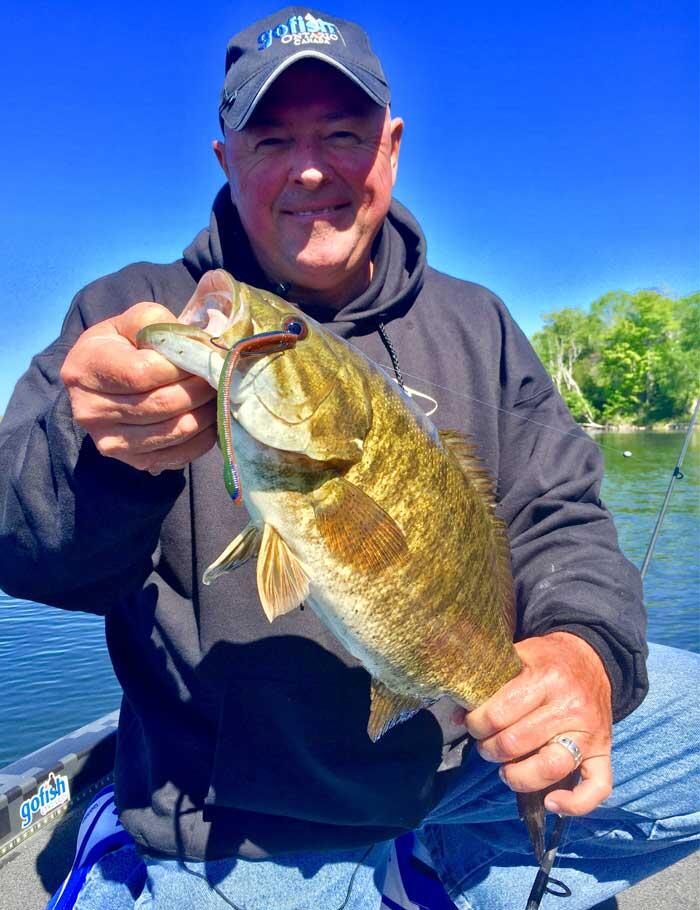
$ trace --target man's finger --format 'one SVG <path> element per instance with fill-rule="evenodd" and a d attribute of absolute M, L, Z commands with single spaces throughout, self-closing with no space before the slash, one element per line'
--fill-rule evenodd
<path fill-rule="evenodd" d="M 204 454 L 216 444 L 217 436 L 216 427 L 208 427 L 182 444 L 164 449 L 160 449 L 146 454 L 118 456 L 120 460 L 138 469 L 148 471 L 155 475 L 165 470 L 176 470 L 184 467 Z"/>
<path fill-rule="evenodd" d="M 209 427 L 216 425 L 216 403 L 211 401 L 192 411 L 151 425 L 140 426 L 111 425 L 103 430 L 98 425 L 90 429 L 90 433 L 101 454 L 110 457 L 119 457 L 124 454 L 133 455 L 140 455 L 180 445 Z"/>
<path fill-rule="evenodd" d="M 502 687 L 496 694 L 467 715 L 466 726 L 469 733 L 477 740 L 483 740 L 491 737 L 525 717 L 545 703 L 547 692 L 544 682 L 528 674 L 521 673 Z"/>
<path fill-rule="evenodd" d="M 575 769 L 575 759 L 569 751 L 558 743 L 547 743 L 535 753 L 521 760 L 502 765 L 499 773 L 506 784 L 516 792 L 535 792 L 546 788 L 562 780 Z M 590 751 L 592 736 L 578 732 L 566 734 L 576 741 L 584 756 Z"/>
<path fill-rule="evenodd" d="M 500 763 L 512 761 L 534 752 L 547 743 L 554 736 L 561 732 L 563 722 L 572 726 L 581 719 L 568 713 L 564 720 L 560 705 L 548 703 L 530 713 L 525 717 L 490 737 L 478 742 L 477 747 L 479 753 L 485 760 Z"/>
<path fill-rule="evenodd" d="M 216 391 L 205 380 L 188 374 L 184 379 L 143 393 L 107 395 L 85 389 L 85 407 L 90 412 L 80 413 L 84 427 L 89 428 L 91 424 L 105 423 L 128 425 L 148 425 L 192 411 L 216 397 Z"/>
<path fill-rule="evenodd" d="M 573 790 L 554 790 L 545 798 L 545 805 L 548 810 L 562 814 L 578 816 L 587 814 L 595 809 L 611 795 L 613 782 L 610 754 L 588 758 L 581 764 L 581 779 Z"/>
<path fill-rule="evenodd" d="M 119 333 L 126 338 L 135 346 L 136 342 L 136 336 L 141 329 L 148 325 L 156 323 L 165 323 L 178 321 L 173 313 L 165 307 L 155 302 L 143 302 L 133 305 L 122 313 L 114 317 L 113 322 Z"/>
<path fill-rule="evenodd" d="M 163 356 L 152 350 L 136 350 L 124 337 L 86 336 L 77 343 L 81 345 L 78 357 L 76 344 L 76 356 L 66 360 L 61 376 L 66 386 L 78 386 L 93 391 L 109 394 L 131 394 L 147 392 L 155 388 L 183 379 L 190 374 L 173 365 Z"/>

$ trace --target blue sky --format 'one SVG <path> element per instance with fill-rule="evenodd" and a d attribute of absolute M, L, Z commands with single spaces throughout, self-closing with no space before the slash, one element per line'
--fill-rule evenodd
<path fill-rule="evenodd" d="M 698 14 L 696 2 L 538 2 L 391 4 L 378 0 L 372 4 L 324 3 L 326 13 L 359 20 L 368 30 L 393 88 L 393 111 L 407 121 L 396 194 L 423 223 L 432 265 L 486 285 L 502 296 L 528 335 L 539 326 L 541 314 L 565 306 L 584 306 L 609 289 L 654 286 L 682 295 L 700 287 L 698 207 Z M 226 42 L 232 33 L 279 6 L 253 2 L 119 2 L 37 2 L 5 4 L 0 65 L 3 119 L 0 266 L 4 331 L 0 343 L 0 414 L 15 382 L 33 355 L 56 335 L 71 297 L 86 282 L 135 260 L 171 261 L 207 221 L 210 203 L 222 180 L 209 144 L 218 134 L 217 108 Z"/>

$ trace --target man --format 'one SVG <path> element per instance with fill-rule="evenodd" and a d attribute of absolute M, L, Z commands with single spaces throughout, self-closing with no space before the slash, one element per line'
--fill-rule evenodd
<path fill-rule="evenodd" d="M 111 659 L 124 690 L 115 778 L 119 814 L 147 862 L 148 876 L 138 907 L 377 907 L 390 839 L 413 829 L 460 907 L 524 906 L 535 866 L 511 790 L 535 791 L 561 780 L 581 762 L 581 780 L 572 790 L 556 789 L 546 798 L 550 811 L 584 817 L 611 795 L 611 725 L 637 709 L 646 691 L 644 622 L 639 575 L 618 550 L 611 519 L 598 498 L 602 462 L 597 449 L 578 431 L 529 346 L 500 301 L 486 290 L 430 270 L 420 227 L 392 197 L 404 123 L 391 115 L 385 75 L 360 27 L 324 13 L 294 6 L 241 31 L 229 44 L 221 111 L 225 139 L 213 145 L 228 182 L 214 203 L 210 225 L 172 265 L 136 264 L 90 285 L 73 301 L 59 340 L 38 357 L 19 385 L 2 426 L 3 532 L 0 583 L 7 591 L 62 607 L 103 613 Z M 307 609 L 268 623 L 259 607 L 250 565 L 203 589 L 201 574 L 248 520 L 225 499 L 216 447 L 214 390 L 133 343 L 142 325 L 176 318 L 206 271 L 223 266 L 243 281 L 275 290 L 379 361 L 411 365 L 410 385 L 437 398 L 436 425 L 471 432 L 498 484 L 499 510 L 509 527 L 518 602 L 518 650 L 525 666 L 519 677 L 467 717 L 442 702 L 392 730 L 375 745 L 366 736 L 369 677 Z M 690 851 L 699 827 L 683 794 L 691 775 L 689 758 L 647 738 L 652 719 L 641 710 L 621 726 L 622 792 L 573 830 L 562 875 L 574 892 L 569 908 L 587 907 Z M 133 906 L 134 868 L 127 861 L 119 873 L 98 867 L 77 907 Z M 669 688 L 658 679 L 652 707 L 673 730 Z M 645 797 L 656 760 L 662 763 L 668 792 Z M 678 656 L 674 665 L 688 689 L 692 660 Z M 480 745 L 468 755 L 462 751 L 464 724 Z"/>

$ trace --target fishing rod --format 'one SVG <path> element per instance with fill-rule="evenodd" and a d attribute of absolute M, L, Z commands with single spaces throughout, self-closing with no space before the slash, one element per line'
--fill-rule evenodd
<path fill-rule="evenodd" d="M 559 816 L 554 828 L 549 846 L 543 857 L 528 899 L 526 910 L 538 910 L 545 892 L 562 897 L 569 897 L 572 893 L 568 886 L 556 879 L 551 877 L 550 873 L 561 841 L 571 820 L 569 816 Z M 557 890 L 552 886 L 556 886 Z"/>
<path fill-rule="evenodd" d="M 673 488 L 676 480 L 683 479 L 684 475 L 681 470 L 682 464 L 689 444 L 700 407 L 700 396 L 696 401 L 695 407 L 684 440 L 678 459 L 672 473 L 662 506 L 657 519 L 640 572 L 642 579 L 645 577 L 665 516 Z"/>

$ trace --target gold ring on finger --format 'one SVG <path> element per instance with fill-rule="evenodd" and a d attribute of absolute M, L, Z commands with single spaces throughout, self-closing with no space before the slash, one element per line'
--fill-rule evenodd
<path fill-rule="evenodd" d="M 549 740 L 548 743 L 556 743 L 562 746 L 570 753 L 574 760 L 574 770 L 578 769 L 583 760 L 583 755 L 577 743 L 571 738 L 565 735 L 556 735 Z"/>

